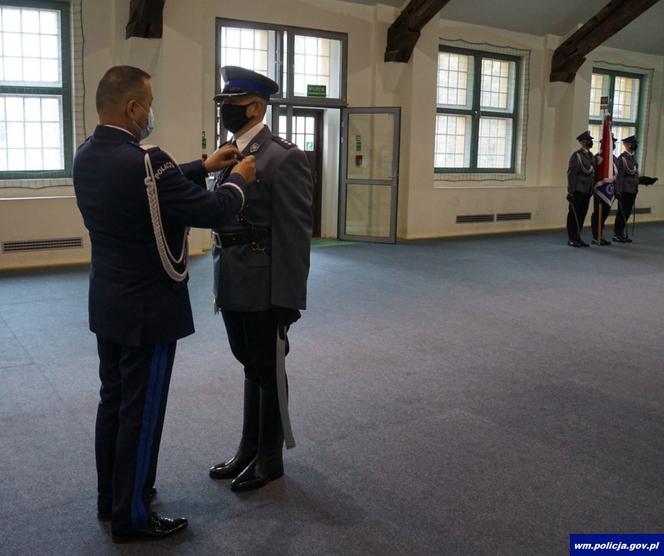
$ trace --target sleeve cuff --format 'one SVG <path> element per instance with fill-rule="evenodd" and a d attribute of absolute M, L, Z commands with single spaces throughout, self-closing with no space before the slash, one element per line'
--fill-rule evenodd
<path fill-rule="evenodd" d="M 239 193 L 242 201 L 240 210 L 244 209 L 245 201 L 245 195 L 246 183 L 244 179 L 241 175 L 236 173 L 237 174 L 231 174 L 224 182 L 221 186 L 223 188 L 236 189 Z"/>

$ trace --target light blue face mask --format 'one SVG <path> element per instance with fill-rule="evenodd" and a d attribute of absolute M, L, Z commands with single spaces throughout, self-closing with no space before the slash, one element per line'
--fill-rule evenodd
<path fill-rule="evenodd" d="M 154 114 L 151 106 L 148 115 L 148 120 L 147 127 L 143 131 L 141 135 L 141 140 L 145 139 L 154 131 L 155 125 Z"/>
<path fill-rule="evenodd" d="M 141 130 L 140 139 L 142 141 L 146 139 L 154 131 L 155 125 L 154 113 L 151 106 L 148 113 L 148 120 L 146 128 Z M 145 109 L 142 105 L 138 105 L 145 111 Z"/>

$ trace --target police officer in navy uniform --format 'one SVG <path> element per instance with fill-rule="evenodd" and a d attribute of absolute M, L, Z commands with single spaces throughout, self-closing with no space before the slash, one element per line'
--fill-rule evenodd
<path fill-rule="evenodd" d="M 567 173 L 568 185 L 568 191 L 567 198 L 569 205 L 567 220 L 568 245 L 574 247 L 588 247 L 588 244 L 583 241 L 580 234 L 586 217 L 595 182 L 596 162 L 594 157 L 590 150 L 593 145 L 593 139 L 588 130 L 576 137 L 581 148 L 573 153 L 569 160 Z"/>
<path fill-rule="evenodd" d="M 254 159 L 248 158 L 238 164 L 214 193 L 204 187 L 208 171 L 219 171 L 235 161 L 239 153 L 232 147 L 217 151 L 206 160 L 178 166 L 167 153 L 158 148 L 142 148 L 139 141 L 147 136 L 153 126 L 151 76 L 136 67 L 119 66 L 109 69 L 99 83 L 96 95 L 99 123 L 94 132 L 77 150 L 73 172 L 77 202 L 90 236 L 92 250 L 89 295 L 90 328 L 97 336 L 101 385 L 95 441 L 98 482 L 98 519 L 110 522 L 114 542 L 157 539 L 185 529 L 188 521 L 183 518 L 169 519 L 150 512 L 160 439 L 177 340 L 194 332 L 187 282 L 187 226 L 212 227 L 231 221 L 242 208 L 255 175 Z"/>
<path fill-rule="evenodd" d="M 275 135 L 262 123 L 270 96 L 278 91 L 278 85 L 270 79 L 252 71 L 236 67 L 225 67 L 220 70 L 226 86 L 216 100 L 222 100 L 221 115 L 224 127 L 234 134 L 233 141 L 244 156 L 255 154 L 258 187 L 252 188 L 240 216 L 214 230 L 214 293 L 216 308 L 221 310 L 232 352 L 244 368 L 244 404 L 242 436 L 235 456 L 211 468 L 210 475 L 213 479 L 232 479 L 231 488 L 235 491 L 256 489 L 283 475 L 284 414 L 286 410 L 284 389 L 278 390 L 277 336 L 284 342 L 287 328 L 300 318 L 300 310 L 306 309 L 306 290 L 312 229 L 312 206 L 313 183 L 305 154 L 293 144 Z"/>
<path fill-rule="evenodd" d="M 611 209 L 611 205 L 606 203 L 595 191 L 593 198 L 593 212 L 591 216 L 591 226 L 593 238 L 591 244 L 606 247 L 612 243 L 604 238 L 604 229 L 606 220 L 608 217 Z M 617 176 L 618 158 L 612 154 L 614 169 L 614 176 Z M 595 155 L 595 164 L 597 168 L 601 162 L 601 154 Z M 612 134 L 612 147 L 615 149 L 617 139 Z M 599 143 L 602 143 L 601 138 Z"/>

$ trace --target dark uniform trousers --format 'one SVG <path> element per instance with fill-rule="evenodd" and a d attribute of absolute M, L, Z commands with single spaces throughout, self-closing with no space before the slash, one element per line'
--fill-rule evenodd
<path fill-rule="evenodd" d="M 604 238 L 604 229 L 606 220 L 611 210 L 611 206 L 604 202 L 597 195 L 593 195 L 593 201 L 594 209 L 591 217 L 592 235 L 595 240 L 599 240 L 600 237 Z M 601 222 L 599 213 L 600 209 L 601 205 Z"/>
<path fill-rule="evenodd" d="M 623 192 L 621 195 L 621 199 L 618 200 L 618 209 L 615 221 L 614 230 L 614 234 L 619 237 L 624 235 L 627 223 L 628 222 L 634 206 L 637 193 L 631 193 Z"/>
<path fill-rule="evenodd" d="M 587 194 L 579 191 L 575 191 L 572 193 L 573 199 L 568 210 L 567 225 L 568 236 L 570 241 L 580 241 L 580 233 L 583 228 L 583 224 L 585 220 L 589 206 L 591 194 Z"/>
<path fill-rule="evenodd" d="M 104 340 L 97 336 L 100 363 L 99 372 L 102 385 L 96 423 L 96 460 L 98 476 L 98 510 L 105 513 L 113 511 L 112 527 L 114 533 L 121 533 L 143 527 L 147 521 L 150 504 L 149 495 L 155 481 L 158 455 L 176 346 L 176 342 L 139 346 L 126 346 Z"/>
<path fill-rule="evenodd" d="M 251 312 L 222 310 L 222 313 L 232 353 L 243 366 L 246 380 L 271 392 L 276 392 L 276 353 L 277 319 L 272 310 Z M 288 354 L 288 342 L 286 338 L 286 351 Z"/>

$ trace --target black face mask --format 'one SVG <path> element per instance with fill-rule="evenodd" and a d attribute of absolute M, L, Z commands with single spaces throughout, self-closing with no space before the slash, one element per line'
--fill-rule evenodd
<path fill-rule="evenodd" d="M 235 105 L 223 103 L 221 109 L 221 115 L 223 126 L 232 133 L 236 133 L 246 126 L 251 119 L 247 116 L 246 112 L 248 105 Z"/>
<path fill-rule="evenodd" d="M 594 146 L 594 142 L 592 141 L 586 141 L 587 147 L 589 149 L 590 149 Z"/>

